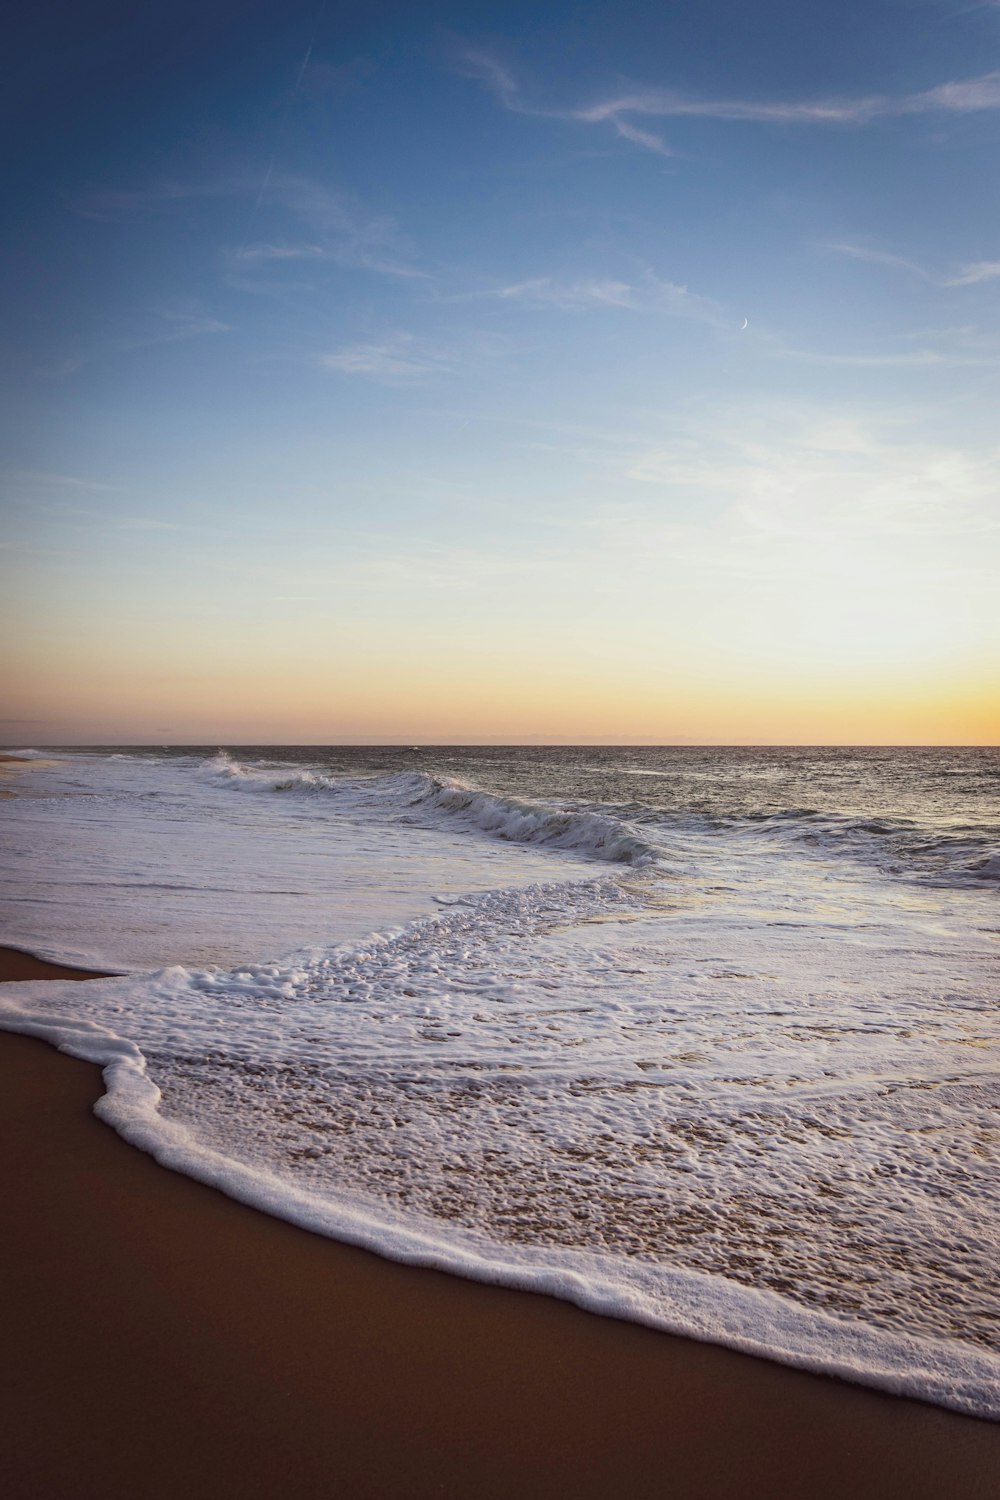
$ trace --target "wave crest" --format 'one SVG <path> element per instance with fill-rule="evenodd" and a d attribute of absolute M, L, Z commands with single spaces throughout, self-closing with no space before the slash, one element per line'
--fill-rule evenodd
<path fill-rule="evenodd" d="M 246 765 L 232 759 L 226 751 L 219 751 L 202 769 L 214 782 L 249 792 L 328 794 L 364 798 L 366 804 L 381 803 L 388 812 L 416 810 L 435 819 L 440 815 L 501 840 L 568 851 L 592 859 L 643 868 L 657 862 L 661 854 L 628 823 L 607 814 L 585 810 L 566 810 L 488 792 L 456 780 L 413 771 L 371 778 L 335 778 L 307 768 L 289 775 L 284 767 L 279 774 L 274 767 Z"/>
<path fill-rule="evenodd" d="M 568 811 L 553 809 L 542 804 L 492 794 L 451 779 L 442 779 L 416 772 L 409 779 L 415 784 L 411 804 L 434 809 L 459 818 L 463 822 L 506 841 L 542 845 L 580 853 L 595 859 L 626 864 L 639 868 L 656 863 L 660 854 L 628 824 L 602 814 L 584 810 Z"/>
<path fill-rule="evenodd" d="M 211 760 L 205 763 L 204 769 L 210 778 L 216 782 L 252 792 L 289 792 L 334 791 L 340 789 L 337 781 L 318 772 L 303 770 L 290 775 L 278 774 L 265 766 L 249 766 L 235 760 L 224 750 L 220 750 Z"/>

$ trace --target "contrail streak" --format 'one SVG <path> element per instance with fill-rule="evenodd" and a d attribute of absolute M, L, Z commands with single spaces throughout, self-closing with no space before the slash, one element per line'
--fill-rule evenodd
<path fill-rule="evenodd" d="M 247 223 L 240 254 L 245 252 L 256 217 L 260 209 L 273 172 L 276 157 L 272 156 L 269 162 L 255 202 Z M 293 95 L 300 88 L 313 51 L 316 39 L 326 8 L 326 0 L 321 0 L 307 48 L 300 65 L 293 90 Z"/>
<path fill-rule="evenodd" d="M 244 255 L 256 217 L 261 205 L 272 175 L 275 161 L 274 155 L 269 162 L 256 199 L 246 224 L 242 242 L 239 253 L 240 258 Z"/>
<path fill-rule="evenodd" d="M 298 91 L 309 63 L 316 38 L 326 7 L 326 0 L 321 0 L 310 40 L 300 67 L 293 91 Z"/>
<path fill-rule="evenodd" d="M 251 217 L 250 224 L 252 225 L 253 220 L 259 210 L 273 171 L 274 163 L 273 155 L 268 166 L 257 197 Z"/>

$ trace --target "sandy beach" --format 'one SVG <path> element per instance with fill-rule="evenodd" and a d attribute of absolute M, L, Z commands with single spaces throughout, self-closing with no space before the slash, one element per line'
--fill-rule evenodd
<path fill-rule="evenodd" d="M 34 769 L 51 766 L 58 763 L 56 758 L 30 757 L 4 751 L 0 755 L 0 777 L 10 775 L 20 769 Z"/>
<path fill-rule="evenodd" d="M 0 770 L 0 1500 L 1000 1500 L 1000 450 L 992 378 L 999 363 L 1000 0 L 790 4 L 359 3 L 154 0 L 96 5 L 19 4 L 7 26 L 4 366 L 0 560 L 6 652 Z"/>
<path fill-rule="evenodd" d="M 0 1036 L 6 1222 L 2 1245 L 5 1435 L 0 1446 L 0 1489 L 12 1500 L 133 1496 L 554 1497 L 608 1496 L 749 1497 L 779 1496 L 984 1497 L 995 1495 L 1000 1469 L 1000 1427 L 576 1310 L 555 1301 L 400 1266 L 293 1228 L 166 1170 L 122 1141 L 90 1113 L 101 1086 L 98 1071 L 27 1038 Z M 3 978 L 58 977 L 74 972 L 4 951 Z"/>
<path fill-rule="evenodd" d="M 19 771 L 41 767 L 47 767 L 58 763 L 53 759 L 30 758 L 6 752 L 0 752 L 0 797 L 9 797 L 15 794 L 10 788 L 3 786 L 4 780 L 16 775 Z"/>

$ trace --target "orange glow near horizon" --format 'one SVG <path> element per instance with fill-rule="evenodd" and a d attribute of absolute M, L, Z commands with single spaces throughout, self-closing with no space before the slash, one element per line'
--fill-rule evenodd
<path fill-rule="evenodd" d="M 419 662 L 395 652 L 324 665 L 282 657 L 275 645 L 248 661 L 228 652 L 204 660 L 196 671 L 177 659 L 154 664 L 148 647 L 91 662 L 79 643 L 54 666 L 36 646 L 24 651 L 10 687 L 6 740 L 11 744 L 128 743 L 551 743 L 1000 744 L 1000 673 L 987 671 L 911 670 L 812 674 L 807 669 L 735 670 L 731 664 L 708 675 L 672 669 L 667 661 L 659 671 L 566 659 L 546 669 L 542 663 L 442 659 Z"/>

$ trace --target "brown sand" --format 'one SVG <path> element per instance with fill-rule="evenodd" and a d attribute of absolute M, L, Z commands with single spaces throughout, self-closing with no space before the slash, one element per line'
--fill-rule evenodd
<path fill-rule="evenodd" d="M 84 970 L 40 959 L 32 955 L 16 949 L 0 946 L 0 982 L 42 979 L 71 979 L 82 980 L 114 976 L 102 971 Z"/>
<path fill-rule="evenodd" d="M 16 755 L 6 752 L 0 752 L 0 779 L 13 776 L 20 770 L 35 769 L 49 767 L 58 763 L 55 759 L 30 758 Z M 15 795 L 12 791 L 3 787 L 0 791 L 0 797 L 9 797 Z"/>
<path fill-rule="evenodd" d="M 0 1494 L 7 1500 L 154 1500 L 315 1497 L 483 1500 L 670 1497 L 674 1500 L 811 1500 L 861 1496 L 889 1500 L 993 1500 L 1000 1492 L 1000 1427 L 577 1310 L 555 1301 L 400 1266 L 290 1227 L 158 1166 L 102 1125 L 90 1111 L 101 1084 L 97 1070 L 26 1038 L 0 1035 L 0 1129 L 5 1146 L 0 1271 L 3 1342 L 0 1442 Z M 5 978 L 72 973 L 0 953 Z"/>
<path fill-rule="evenodd" d="M 47 767 L 59 763 L 55 758 L 28 757 L 12 754 L 8 752 L 0 752 L 0 774 L 7 774 L 19 768 L 32 768 Z"/>

